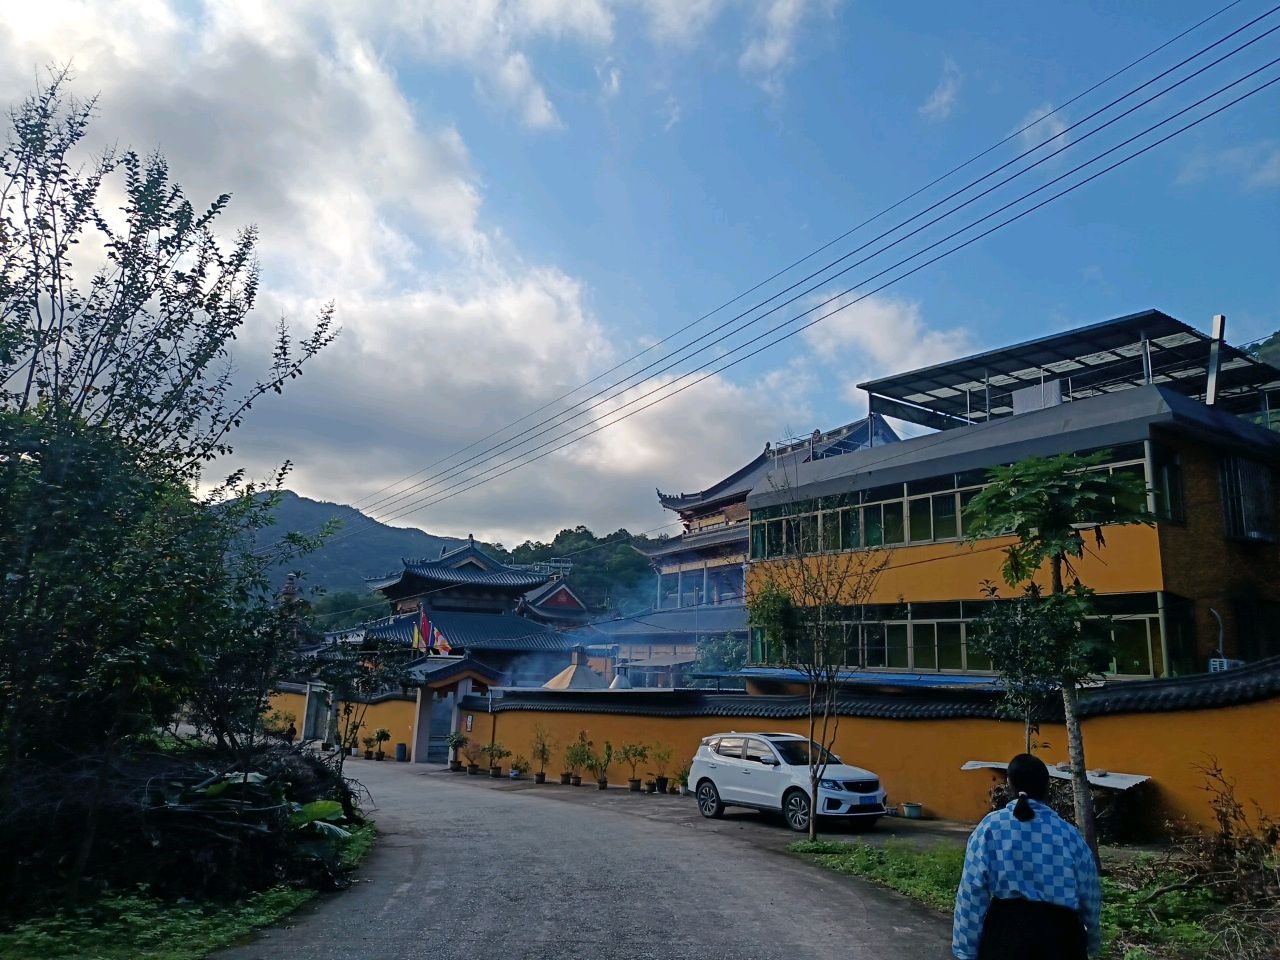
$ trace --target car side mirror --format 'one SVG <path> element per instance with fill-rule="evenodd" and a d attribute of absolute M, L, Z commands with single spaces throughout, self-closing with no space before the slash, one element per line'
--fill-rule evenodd
<path fill-rule="evenodd" d="M 758 759 L 762 765 L 769 766 L 775 766 L 779 764 L 775 757 L 762 757 Z"/>

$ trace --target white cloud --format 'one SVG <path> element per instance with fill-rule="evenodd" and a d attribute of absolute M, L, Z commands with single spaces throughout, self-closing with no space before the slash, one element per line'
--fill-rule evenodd
<path fill-rule="evenodd" d="M 668 132 L 680 122 L 682 115 L 682 108 L 678 99 L 673 95 L 668 95 L 658 113 L 663 120 L 663 126 L 664 132 Z"/>
<path fill-rule="evenodd" d="M 613 60 L 610 58 L 596 68 L 596 72 L 600 85 L 600 95 L 603 100 L 608 101 L 617 97 L 621 89 L 621 69 L 614 64 Z"/>
<path fill-rule="evenodd" d="M 739 65 L 743 71 L 756 77 L 758 84 L 773 97 L 781 94 L 784 74 L 794 63 L 798 35 L 804 21 L 817 7 L 822 6 L 829 15 L 833 5 L 816 3 L 811 0 L 769 0 L 761 5 L 753 19 L 750 37 L 739 59 Z"/>
<path fill-rule="evenodd" d="M 1051 104 L 1045 103 L 1029 111 L 1018 125 L 1020 139 L 1024 149 L 1030 149 L 1050 140 L 1054 140 L 1052 150 L 1066 145 L 1069 140 L 1061 135 L 1067 130 L 1069 123 L 1061 112 L 1055 112 Z"/>
<path fill-rule="evenodd" d="M 822 311 L 845 308 L 805 331 L 803 336 L 814 357 L 839 372 L 843 394 L 851 403 L 863 405 L 866 399 L 855 385 L 873 377 L 890 375 L 965 355 L 973 351 L 971 332 L 963 328 L 941 330 L 932 328 L 926 323 L 919 303 L 875 294 L 856 303 L 852 295 L 836 302 Z"/>
<path fill-rule="evenodd" d="M 509 102 L 517 105 L 525 125 L 533 129 L 556 129 L 562 126 L 555 109 L 541 85 L 535 81 L 527 59 L 523 53 L 516 52 L 508 55 L 496 72 L 494 81 L 498 89 Z"/>
<path fill-rule="evenodd" d="M 1200 150 L 1193 154 L 1185 161 L 1178 177 L 1180 183 L 1192 183 L 1218 176 L 1233 177 L 1245 190 L 1259 190 L 1280 186 L 1280 140 L 1266 139 L 1249 144 L 1213 150 Z"/>
<path fill-rule="evenodd" d="M 650 35 L 655 42 L 663 45 L 675 43 L 689 48 L 700 41 L 706 32 L 727 6 L 726 0 L 635 0 L 648 19 Z"/>
<path fill-rule="evenodd" d="M 961 84 L 962 75 L 956 63 L 949 57 L 944 60 L 941 77 L 937 85 L 926 101 L 919 109 L 920 116 L 932 121 L 941 121 L 949 118 L 954 108 Z"/>

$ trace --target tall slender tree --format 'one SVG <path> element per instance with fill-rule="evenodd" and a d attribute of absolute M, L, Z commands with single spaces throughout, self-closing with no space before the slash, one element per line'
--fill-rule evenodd
<path fill-rule="evenodd" d="M 1106 469 L 1111 453 L 1102 450 L 1088 455 L 1065 454 L 1052 457 L 1032 457 L 988 471 L 988 486 L 968 504 L 963 518 L 969 541 L 1011 535 L 1014 539 L 1005 550 L 1001 573 L 1007 584 L 1022 591 L 1019 613 L 1042 647 L 1035 658 L 1023 656 L 1019 667 L 1012 662 L 1020 654 L 1009 644 L 993 643 L 988 649 L 998 670 L 1026 678 L 1028 665 L 1061 690 L 1073 784 L 1073 804 L 1076 823 L 1096 855 L 1097 843 L 1092 800 L 1087 778 L 1083 738 L 1078 715 L 1079 688 L 1098 673 L 1097 643 L 1087 621 L 1093 612 L 1093 595 L 1080 581 L 1075 564 L 1085 554 L 1090 538 L 1099 550 L 1105 546 L 1104 527 L 1112 525 L 1150 524 L 1154 518 L 1145 508 L 1147 488 L 1140 476 Z M 1026 640 L 1006 631 L 1010 643 Z"/>

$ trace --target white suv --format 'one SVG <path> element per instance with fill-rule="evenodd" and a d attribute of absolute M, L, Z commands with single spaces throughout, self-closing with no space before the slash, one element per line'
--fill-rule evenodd
<path fill-rule="evenodd" d="M 809 751 L 823 749 L 801 735 L 782 733 L 747 733 L 731 732 L 704 737 L 693 759 L 688 782 L 693 788 L 703 817 L 720 818 L 726 806 L 743 806 L 782 813 L 792 830 L 807 831 L 811 814 L 809 790 Z M 819 783 L 817 815 L 843 818 L 869 828 L 886 811 L 886 795 L 876 775 L 868 770 L 843 764 L 839 757 L 823 750 L 828 764 Z"/>

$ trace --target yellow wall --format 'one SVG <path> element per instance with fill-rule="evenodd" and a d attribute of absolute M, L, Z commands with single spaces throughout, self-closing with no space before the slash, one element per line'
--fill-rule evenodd
<path fill-rule="evenodd" d="M 380 727 L 385 727 L 391 732 L 391 739 L 381 747 L 389 755 L 394 755 L 396 743 L 405 743 L 412 753 L 413 727 L 416 711 L 416 702 L 400 700 L 389 700 L 380 703 L 370 704 L 367 708 L 359 735 L 361 739 Z M 297 727 L 301 732 L 305 715 L 305 695 L 293 693 L 276 693 L 270 697 L 270 708 L 289 712 L 295 714 Z M 359 750 L 363 753 L 364 747 L 362 742 L 357 744 Z"/>
<path fill-rule="evenodd" d="M 1154 781 L 1152 817 L 1157 828 L 1170 816 L 1208 825 L 1212 818 L 1203 788 L 1204 777 L 1195 767 L 1215 753 L 1228 776 L 1238 780 L 1238 799 L 1258 802 L 1273 815 L 1280 814 L 1280 747 L 1265 733 L 1280 727 L 1280 699 L 1253 705 L 1209 710 L 1109 716 L 1086 719 L 1084 729 L 1089 768 L 1150 775 Z M 834 749 L 847 763 L 869 768 L 881 777 L 891 802 L 920 801 L 930 816 L 974 822 L 986 812 L 993 775 L 984 771 L 964 772 L 959 769 L 966 760 L 1005 761 L 1023 749 L 1024 735 L 1021 723 L 988 719 L 894 720 L 842 717 Z M 673 746 L 672 775 L 689 762 L 701 737 L 730 730 L 806 731 L 806 721 L 721 717 L 673 718 L 610 714 L 512 711 L 494 714 L 496 738 L 514 752 L 528 756 L 535 723 L 548 730 L 555 744 L 548 774 L 558 774 L 563 767 L 563 748 L 583 729 L 599 748 L 607 739 L 616 749 L 624 742 L 665 742 Z M 1067 759 L 1065 734 L 1061 727 L 1043 726 L 1039 737 L 1050 745 L 1038 754 L 1052 764 Z M 476 735 L 489 739 L 489 717 L 477 717 Z M 625 767 L 615 764 L 610 778 L 620 782 L 629 775 Z M 641 766 L 640 774 L 655 772 L 651 763 Z"/>
<path fill-rule="evenodd" d="M 851 602 L 882 603 L 938 601 L 981 598 L 984 579 L 1003 584 L 1000 572 L 1004 548 L 1013 542 L 1012 537 L 986 539 L 975 544 L 960 542 L 931 543 L 885 548 L 890 558 L 869 598 L 845 598 Z M 1150 592 L 1162 589 L 1160 550 L 1156 530 L 1147 526 L 1106 527 L 1104 548 L 1097 548 L 1090 540 L 1088 553 L 1075 565 L 1081 581 L 1100 593 Z M 753 562 L 748 569 L 748 592 L 759 589 L 771 566 L 797 562 L 793 560 Z M 818 555 L 805 560 L 809 563 L 839 562 L 840 553 L 830 556 Z"/>

